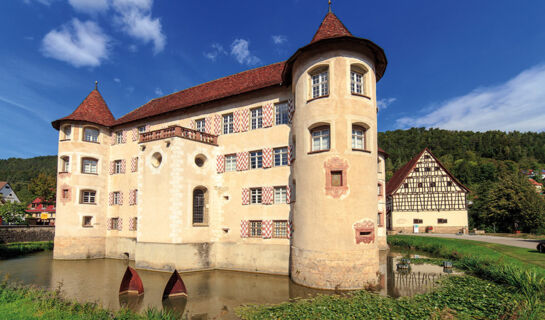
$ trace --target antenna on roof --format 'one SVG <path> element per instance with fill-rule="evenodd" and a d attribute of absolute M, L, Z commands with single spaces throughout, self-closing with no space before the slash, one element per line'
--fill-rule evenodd
<path fill-rule="evenodd" d="M 97 90 L 98 85 L 98 81 L 95 81 L 95 90 Z"/>
<path fill-rule="evenodd" d="M 329 0 L 328 3 L 329 9 L 329 13 L 331 13 L 332 12 L 331 7 L 331 0 Z"/>

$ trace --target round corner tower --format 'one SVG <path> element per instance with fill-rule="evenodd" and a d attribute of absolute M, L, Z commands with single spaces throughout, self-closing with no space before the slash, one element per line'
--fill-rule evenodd
<path fill-rule="evenodd" d="M 386 58 L 382 49 L 370 41 L 353 36 L 331 11 L 326 16 L 310 44 L 298 50 L 288 61 L 284 74 L 291 82 L 294 96 L 295 110 L 292 126 L 291 140 L 296 142 L 296 159 L 292 168 L 292 184 L 296 185 L 296 200 L 292 212 L 294 230 L 291 246 L 290 274 L 294 281 L 305 286 L 326 289 L 357 289 L 376 283 L 379 266 L 379 247 L 377 239 L 377 209 L 378 205 L 377 188 L 378 179 L 377 172 L 377 116 L 376 83 L 384 73 L 386 66 Z"/>

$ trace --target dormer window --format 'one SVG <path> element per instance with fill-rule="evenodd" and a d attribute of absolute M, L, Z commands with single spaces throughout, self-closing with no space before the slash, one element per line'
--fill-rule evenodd
<path fill-rule="evenodd" d="M 311 74 L 311 83 L 312 93 L 311 97 L 313 99 L 329 95 L 329 83 L 328 68 L 320 68 Z"/>
<path fill-rule="evenodd" d="M 84 131 L 83 140 L 89 142 L 98 142 L 99 130 L 94 128 L 85 128 Z"/>
<path fill-rule="evenodd" d="M 352 94 L 361 95 L 366 95 L 365 84 L 366 70 L 361 67 L 353 65 L 352 67 L 351 65 L 350 80 L 351 92 Z"/>

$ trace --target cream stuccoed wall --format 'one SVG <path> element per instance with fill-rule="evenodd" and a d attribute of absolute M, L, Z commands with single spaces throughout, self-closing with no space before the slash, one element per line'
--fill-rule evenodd
<path fill-rule="evenodd" d="M 378 154 L 377 168 L 378 182 L 378 186 L 380 189 L 378 197 L 378 212 L 376 213 L 381 213 L 380 222 L 377 214 L 377 242 L 380 250 L 384 250 L 388 249 L 388 246 L 386 236 L 387 232 L 386 227 L 386 194 L 385 165 L 385 160 L 384 155 Z"/>
<path fill-rule="evenodd" d="M 301 57 L 295 62 L 293 74 L 293 86 L 296 108 L 292 134 L 296 136 L 296 149 L 297 159 L 292 169 L 293 177 L 297 186 L 297 200 L 294 207 L 294 233 L 291 250 L 291 277 L 295 282 L 306 286 L 331 289 L 347 289 L 364 287 L 368 283 L 375 283 L 379 264 L 378 247 L 376 240 L 368 244 L 362 243 L 356 244 L 354 224 L 370 221 L 374 227 L 374 233 L 376 238 L 377 199 L 377 128 L 374 66 L 365 54 L 328 48 L 320 53 L 311 54 Z M 347 177 L 348 191 L 338 199 L 327 195 L 325 191 L 326 179 L 325 162 L 336 157 L 348 162 Z M 309 101 L 310 97 L 310 73 L 314 68 L 327 66 L 329 71 L 329 96 Z M 310 130 L 314 125 L 329 123 L 331 147 L 328 152 L 310 154 Z M 366 78 L 366 91 L 368 97 L 357 96 L 350 93 L 350 64 L 361 64 L 368 70 Z M 369 152 L 351 151 L 351 128 L 353 123 L 362 123 L 368 128 L 366 134 L 366 147 Z"/>
<path fill-rule="evenodd" d="M 414 233 L 414 219 L 421 219 L 424 221 L 419 225 L 419 233 L 423 233 L 426 232 L 426 227 L 430 226 L 433 227 L 433 232 L 440 233 L 453 233 L 462 232 L 462 229 L 468 227 L 468 215 L 467 210 L 458 210 L 454 211 L 432 211 L 410 212 L 391 212 L 393 225 L 392 231 L 401 231 L 405 233 Z M 443 219 L 447 219 L 447 223 L 438 224 L 438 218 Z"/>

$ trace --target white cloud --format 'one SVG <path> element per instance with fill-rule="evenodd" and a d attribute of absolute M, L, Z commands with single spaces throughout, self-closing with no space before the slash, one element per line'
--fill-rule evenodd
<path fill-rule="evenodd" d="M 226 50 L 224 49 L 222 45 L 218 43 L 215 43 L 211 45 L 212 49 L 210 52 L 205 52 L 203 53 L 205 57 L 215 62 L 218 56 L 219 55 L 226 55 L 228 54 Z"/>
<path fill-rule="evenodd" d="M 58 29 L 52 30 L 46 34 L 42 41 L 42 52 L 45 56 L 66 62 L 76 67 L 88 66 L 93 67 L 99 66 L 103 60 L 108 58 L 109 37 L 103 33 L 99 26 L 94 22 L 90 21 L 82 22 L 77 19 L 73 19 L 72 21 L 62 26 Z"/>
<path fill-rule="evenodd" d="M 24 0 L 22 1 L 26 4 L 30 4 L 34 1 L 47 6 L 51 5 L 54 1 L 58 1 L 56 0 Z"/>
<path fill-rule="evenodd" d="M 154 91 L 156 95 L 162 96 L 164 95 L 163 91 L 159 88 L 156 88 L 155 91 Z"/>
<path fill-rule="evenodd" d="M 377 101 L 377 105 L 379 109 L 379 110 L 383 110 L 387 108 L 390 104 L 394 103 L 397 99 L 392 97 L 388 98 L 384 98 Z"/>
<path fill-rule="evenodd" d="M 163 50 L 166 44 L 166 37 L 162 31 L 162 26 L 159 18 L 152 18 L 151 13 L 151 9 L 153 4 L 153 0 L 113 0 L 113 7 L 117 15 L 115 19 L 125 33 L 132 37 L 137 39 L 145 43 L 153 42 L 155 55 Z"/>
<path fill-rule="evenodd" d="M 68 0 L 69 4 L 77 11 L 79 12 L 88 13 L 92 14 L 93 13 L 105 11 L 108 9 L 109 5 L 109 0 Z"/>
<path fill-rule="evenodd" d="M 286 42 L 287 42 L 287 37 L 283 35 L 272 35 L 272 39 L 274 43 L 275 44 L 280 45 L 278 44 L 282 44 Z"/>
<path fill-rule="evenodd" d="M 120 79 L 116 77 L 116 78 L 113 79 L 114 82 L 119 83 L 122 81 Z"/>
<path fill-rule="evenodd" d="M 524 131 L 543 131 L 545 126 L 545 79 L 545 65 L 539 65 L 523 71 L 517 76 L 502 84 L 489 87 L 478 88 L 465 95 L 454 98 L 439 104 L 431 112 L 424 110 L 422 117 L 405 117 L 397 120 L 397 125 L 401 127 L 435 127 L 456 130 L 470 130 L 477 131 L 496 130 L 511 131 L 515 130 Z"/>
<path fill-rule="evenodd" d="M 249 41 L 242 39 L 235 39 L 231 45 L 231 54 L 240 64 L 253 65 L 258 64 L 261 60 L 256 56 L 252 54 L 249 49 Z"/>

